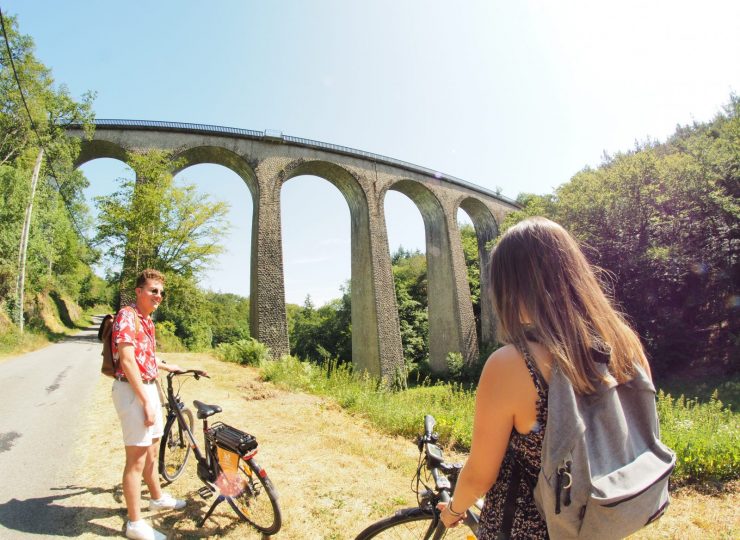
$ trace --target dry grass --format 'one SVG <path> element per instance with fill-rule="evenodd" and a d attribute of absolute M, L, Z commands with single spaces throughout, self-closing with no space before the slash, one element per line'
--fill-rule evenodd
<path fill-rule="evenodd" d="M 351 539 L 368 524 L 398 508 L 415 504 L 415 497 L 410 490 L 410 480 L 416 467 L 417 451 L 408 440 L 378 434 L 367 422 L 347 414 L 332 402 L 304 394 L 287 392 L 260 382 L 256 370 L 220 362 L 204 356 L 171 353 L 167 358 L 185 367 L 204 367 L 213 379 L 188 382 L 182 393 L 188 403 L 195 399 L 221 405 L 224 410 L 219 419 L 255 434 L 260 444 L 259 461 L 267 470 L 280 495 L 280 504 L 283 511 L 283 528 L 276 538 L 293 539 Z M 77 459 L 76 484 L 81 487 L 78 494 L 57 500 L 57 504 L 77 509 L 65 527 L 68 535 L 90 538 L 121 535 L 125 514 L 120 485 L 123 452 L 117 420 L 109 398 L 109 381 L 101 378 L 95 392 L 93 406 L 87 410 Z M 737 538 L 740 528 L 738 513 L 738 491 L 735 486 L 729 492 L 717 495 L 704 495 L 687 490 L 677 493 L 667 515 L 659 523 L 634 538 L 644 539 Z M 189 506 L 181 512 L 144 515 L 173 538 L 260 538 L 254 530 L 239 521 L 228 505 L 223 504 L 202 530 L 195 525 L 211 502 L 199 499 L 196 491 L 200 486 L 191 457 L 186 473 L 166 489 L 175 495 L 189 499 Z"/>

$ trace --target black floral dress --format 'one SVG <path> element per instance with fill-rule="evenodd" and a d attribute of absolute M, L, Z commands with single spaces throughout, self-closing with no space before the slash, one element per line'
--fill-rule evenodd
<path fill-rule="evenodd" d="M 529 434 L 523 435 L 512 429 L 508 447 L 495 483 L 486 495 L 478 535 L 479 540 L 495 540 L 501 529 L 504 518 L 504 508 L 516 462 L 519 464 L 519 488 L 516 500 L 511 529 L 511 539 L 547 539 L 548 535 L 545 523 L 535 506 L 532 489 L 536 483 L 541 463 L 541 452 L 547 418 L 547 384 L 526 348 L 517 347 L 524 357 L 538 394 L 537 409 L 537 422 Z"/>

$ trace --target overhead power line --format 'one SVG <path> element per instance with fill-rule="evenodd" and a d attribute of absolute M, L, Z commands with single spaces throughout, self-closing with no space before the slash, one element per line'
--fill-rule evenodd
<path fill-rule="evenodd" d="M 23 89 L 13 57 L 12 51 L 6 29 L 5 21 L 2 12 L 0 8 L 0 23 L 10 64 L 23 105 L 28 116 L 31 128 L 36 136 L 39 145 L 44 151 L 46 162 L 59 194 L 69 215 L 71 223 L 79 236 L 88 248 L 93 250 L 78 224 L 72 211 L 70 203 L 67 199 L 63 191 L 54 169 L 51 157 L 39 133 L 32 116 L 24 94 Z"/>

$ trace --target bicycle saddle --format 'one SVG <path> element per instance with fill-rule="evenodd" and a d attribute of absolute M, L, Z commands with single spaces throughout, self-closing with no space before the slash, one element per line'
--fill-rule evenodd
<path fill-rule="evenodd" d="M 222 412 L 222 408 L 218 405 L 209 405 L 204 403 L 194 399 L 193 404 L 197 410 L 197 419 L 204 419 L 215 414 Z"/>

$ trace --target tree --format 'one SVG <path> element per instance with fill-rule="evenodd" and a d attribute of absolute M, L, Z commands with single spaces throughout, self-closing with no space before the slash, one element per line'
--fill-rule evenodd
<path fill-rule="evenodd" d="M 209 312 L 210 325 L 213 335 L 212 344 L 215 348 L 219 343 L 229 343 L 250 338 L 249 324 L 250 300 L 232 293 L 216 293 L 212 292 L 206 294 L 207 307 Z"/>
<path fill-rule="evenodd" d="M 350 362 L 352 357 L 351 334 L 351 311 L 349 287 L 344 287 L 342 298 L 333 300 L 316 310 L 309 295 L 307 296 L 303 306 L 295 311 L 292 317 L 292 326 L 290 334 L 290 345 L 291 353 L 303 359 L 310 360 L 317 363 L 322 363 L 333 359 L 337 359 L 343 362 Z"/>
<path fill-rule="evenodd" d="M 96 242 L 107 254 L 110 279 L 119 283 L 121 304 L 132 287 L 134 277 L 143 269 L 149 267 L 162 271 L 167 277 L 168 297 L 157 311 L 157 320 L 170 323 L 171 332 L 190 350 L 204 350 L 232 337 L 240 338 L 247 337 L 248 318 L 226 331 L 221 324 L 214 336 L 214 317 L 208 297 L 197 285 L 197 279 L 203 271 L 223 249 L 220 243 L 228 227 L 225 219 L 229 208 L 226 202 L 212 202 L 207 195 L 198 194 L 194 185 L 181 186 L 175 183 L 171 171 L 179 165 L 171 161 L 169 153 L 162 151 L 152 151 L 144 154 L 130 154 L 128 160 L 136 174 L 136 179 L 119 179 L 119 189 L 111 195 L 96 198 L 99 214 Z"/>
<path fill-rule="evenodd" d="M 19 34 L 15 18 L 6 16 L 3 20 L 8 47 L 0 45 L 0 170 L 3 182 L 0 190 L 0 302 L 17 312 L 22 307 L 16 305 L 11 293 L 17 277 L 24 271 L 18 267 L 21 233 L 24 216 L 32 201 L 31 174 L 35 159 L 43 146 L 45 155 L 33 204 L 28 238 L 25 289 L 32 293 L 54 287 L 74 296 L 78 294 L 80 281 L 91 273 L 89 265 L 95 254 L 87 248 L 82 235 L 89 218 L 82 191 L 86 184 L 85 176 L 74 170 L 74 160 L 79 149 L 79 140 L 66 137 L 64 130 L 70 123 L 78 123 L 90 129 L 92 117 L 92 93 L 85 94 L 81 101 L 74 100 L 63 85 L 55 86 L 50 70 L 35 58 L 32 38 Z"/>
<path fill-rule="evenodd" d="M 145 154 L 130 154 L 129 161 L 137 176 L 137 180 L 119 179 L 120 189 L 111 195 L 96 198 L 100 219 L 97 230 L 96 241 L 106 252 L 109 263 L 120 268 L 118 275 L 130 278 L 146 267 L 152 267 L 169 274 L 192 278 L 197 277 L 223 250 L 220 240 L 229 228 L 225 220 L 229 205 L 224 202 L 214 202 L 206 195 L 198 194 L 194 185 L 179 186 L 175 183 L 170 171 L 178 164 L 172 164 L 168 152 L 152 151 Z"/>
<path fill-rule="evenodd" d="M 429 351 L 428 334 L 428 293 L 426 256 L 418 251 L 409 251 L 401 247 L 392 255 L 394 283 L 399 314 L 400 329 L 403 352 L 408 373 L 413 373 L 421 366 L 428 362 Z"/>
<path fill-rule="evenodd" d="M 476 330 L 480 340 L 481 333 L 480 282 L 480 258 L 477 238 L 475 230 L 473 226 L 469 224 L 460 226 L 461 242 L 467 270 L 467 279 L 469 287 L 474 316 L 476 324 Z"/>
<path fill-rule="evenodd" d="M 581 241 L 591 262 L 606 270 L 605 276 L 619 307 L 627 314 L 643 339 L 657 374 L 697 367 L 725 372 L 736 371 L 740 331 L 737 295 L 740 286 L 740 98 L 731 95 L 729 104 L 712 122 L 679 127 L 666 143 L 651 141 L 638 145 L 633 151 L 607 157 L 598 169 L 584 169 L 549 196 L 528 196 L 522 211 L 511 217 L 511 223 L 528 215 L 545 215 L 558 221 Z"/>

